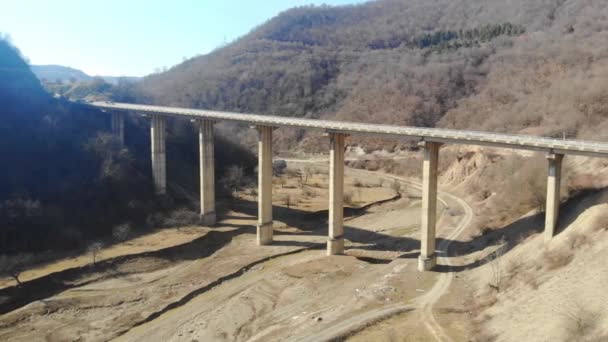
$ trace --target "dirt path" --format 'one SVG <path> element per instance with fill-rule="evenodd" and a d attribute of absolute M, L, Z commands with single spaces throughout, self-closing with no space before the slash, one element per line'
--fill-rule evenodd
<path fill-rule="evenodd" d="M 397 305 L 386 308 L 380 308 L 366 312 L 358 316 L 352 317 L 348 322 L 341 322 L 339 327 L 334 327 L 317 335 L 308 337 L 302 341 L 313 341 L 330 340 L 346 336 L 370 324 L 401 313 L 416 309 L 422 310 L 422 321 L 434 338 L 438 341 L 453 341 L 437 321 L 433 310 L 434 306 L 446 292 L 449 288 L 454 276 L 452 272 L 446 272 L 441 274 L 435 285 L 424 295 L 418 298 L 415 305 Z M 467 227 L 471 223 L 473 216 L 473 210 L 464 200 L 450 193 L 440 191 L 438 200 L 448 207 L 446 199 L 457 203 L 464 211 L 464 215 L 457 227 L 437 246 L 438 264 L 452 265 L 447 254 L 450 245 Z M 421 191 L 420 183 L 398 176 L 382 173 L 347 168 L 347 172 L 373 177 L 395 180 L 405 183 Z M 322 163 L 318 160 L 291 160 L 286 161 L 299 162 Z"/>
<path fill-rule="evenodd" d="M 438 281 L 428 294 L 419 298 L 418 304 L 422 306 L 424 324 L 438 341 L 453 341 L 445 332 L 441 326 L 437 321 L 433 309 L 434 306 L 446 292 L 449 288 L 454 276 L 453 272 L 445 272 L 440 275 Z M 448 235 L 447 239 L 445 239 L 437 246 L 438 258 L 438 263 L 451 266 L 450 259 L 447 254 L 451 243 L 462 233 L 471 222 L 473 217 L 473 212 L 471 207 L 462 199 L 447 193 L 441 191 L 440 196 L 447 197 L 456 202 L 464 209 L 465 213 L 463 218 L 456 229 Z"/>
<path fill-rule="evenodd" d="M 433 309 L 434 306 L 447 291 L 453 279 L 454 274 L 451 272 L 443 272 L 439 277 L 437 282 L 430 291 L 416 300 L 416 307 L 422 310 L 422 320 L 424 324 L 437 341 L 453 341 L 445 332 L 441 326 L 437 321 Z M 471 223 L 473 216 L 473 210 L 464 200 L 452 194 L 446 192 L 440 191 L 437 199 L 447 206 L 446 198 L 459 204 L 464 211 L 464 215 L 457 227 L 437 246 L 438 264 L 443 264 L 451 266 L 450 259 L 447 254 L 450 245 L 467 227 Z M 382 176 L 401 181 L 409 184 L 417 189 L 421 190 L 421 185 L 411 180 L 396 176 L 387 174 L 381 174 Z M 378 320 L 378 317 L 387 316 L 383 311 L 373 312 L 368 313 L 369 320 Z M 411 306 L 404 306 L 400 308 L 405 312 Z"/>

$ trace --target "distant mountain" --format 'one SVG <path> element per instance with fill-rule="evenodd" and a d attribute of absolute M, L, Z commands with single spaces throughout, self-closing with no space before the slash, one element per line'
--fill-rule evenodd
<path fill-rule="evenodd" d="M 93 78 L 98 77 L 113 85 L 117 85 L 121 79 L 130 82 L 137 82 L 141 77 L 127 76 L 91 76 L 82 71 L 81 70 L 65 66 L 57 65 L 32 65 L 31 69 L 39 80 L 53 83 L 59 80 L 63 83 L 72 81 L 79 82 L 91 81 Z"/>
<path fill-rule="evenodd" d="M 78 82 L 91 80 L 93 78 L 80 70 L 69 67 L 57 65 L 32 65 L 31 69 L 40 81 L 56 82 L 57 80 L 61 80 L 63 82 L 74 81 Z"/>
<path fill-rule="evenodd" d="M 139 81 L 142 77 L 128 76 L 98 76 L 108 83 L 113 84 L 111 85 L 116 85 L 122 80 L 132 83 Z"/>

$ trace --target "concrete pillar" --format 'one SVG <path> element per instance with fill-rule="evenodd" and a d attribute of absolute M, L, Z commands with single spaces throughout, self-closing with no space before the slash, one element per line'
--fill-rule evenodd
<path fill-rule="evenodd" d="M 258 245 L 267 245 L 272 243 L 273 239 L 272 195 L 272 135 L 273 127 L 265 126 L 258 126 L 258 158 L 259 162 L 258 169 L 258 212 L 257 241 Z"/>
<path fill-rule="evenodd" d="M 422 210 L 421 223 L 421 248 L 418 265 L 418 270 L 422 272 L 432 269 L 436 264 L 436 226 L 437 204 L 437 192 L 438 164 L 439 150 L 442 144 L 431 142 L 423 142 L 420 144 L 423 148 L 424 153 L 423 166 Z"/>
<path fill-rule="evenodd" d="M 546 199 L 545 228 L 544 236 L 545 234 L 545 241 L 549 241 L 554 237 L 559 214 L 560 200 L 560 195 L 561 175 L 563 155 L 561 154 L 547 154 L 548 166 L 547 191 Z"/>
<path fill-rule="evenodd" d="M 117 138 L 119 142 L 121 147 L 124 146 L 124 113 L 120 112 L 112 112 L 111 115 L 111 131 L 113 136 Z"/>
<path fill-rule="evenodd" d="M 215 199 L 215 177 L 214 170 L 215 166 L 214 153 L 214 122 L 209 120 L 198 120 L 199 127 L 200 165 L 200 214 L 201 224 L 209 226 L 216 224 Z"/>
<path fill-rule="evenodd" d="M 343 254 L 344 252 L 343 201 L 344 175 L 344 163 L 345 135 L 338 133 L 329 133 L 330 145 L 329 194 L 329 213 L 328 230 L 327 255 L 336 255 Z"/>
<path fill-rule="evenodd" d="M 151 132 L 152 172 L 155 188 L 157 194 L 166 194 L 166 152 L 165 148 L 166 128 L 166 122 L 164 117 L 160 115 L 152 115 Z"/>

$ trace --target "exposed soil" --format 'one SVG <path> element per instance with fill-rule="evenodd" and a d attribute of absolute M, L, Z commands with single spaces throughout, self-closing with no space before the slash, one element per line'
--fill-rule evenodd
<path fill-rule="evenodd" d="M 26 281 L 24 287 L 39 288 L 47 284 L 58 284 L 53 291 L 36 296 L 23 295 L 15 302 L 15 293 L 24 289 L 7 288 L 0 294 L 8 297 L 4 303 L 14 303 L 15 309 L 0 317 L 0 340 L 23 341 L 43 340 L 52 341 L 78 340 L 99 341 L 112 339 L 149 341 L 162 340 L 188 341 L 239 340 L 325 340 L 367 333 L 365 327 L 396 315 L 405 315 L 411 327 L 420 324 L 420 314 L 410 311 L 421 310 L 423 315 L 433 317 L 433 305 L 449 285 L 446 276 L 436 272 L 420 273 L 416 271 L 418 250 L 419 201 L 415 195 L 395 197 L 391 186 L 395 177 L 348 169 L 351 180 L 360 177 L 377 186 L 357 186 L 367 190 L 377 188 L 379 193 L 357 203 L 365 210 L 349 217 L 346 222 L 346 256 L 325 257 L 326 223 L 312 205 L 275 206 L 276 229 L 275 244 L 261 248 L 255 245 L 255 203 L 244 194 L 235 204 L 235 211 L 228 213 L 216 227 L 189 230 L 192 241 L 163 249 L 160 240 L 168 246 L 182 238 L 186 231 L 168 230 L 140 238 L 161 249 L 141 254 L 143 244 L 119 246 L 103 252 L 105 260 L 94 267 L 86 266 L 53 273 L 66 264 L 51 265 L 31 273 L 40 276 L 37 280 Z M 440 240 L 440 248 L 447 248 L 447 243 L 468 220 L 466 211 L 458 215 L 443 209 L 459 205 L 456 198 L 444 196 L 441 207 L 440 236 L 451 237 Z M 416 186 L 409 181 L 397 179 L 402 185 L 402 194 L 417 193 Z M 436 326 L 419 335 L 424 339 L 446 333 Z M 319 190 L 313 197 L 320 197 L 322 202 L 327 193 Z M 127 256 L 109 258 L 122 249 Z M 276 184 L 277 193 L 286 187 Z"/>

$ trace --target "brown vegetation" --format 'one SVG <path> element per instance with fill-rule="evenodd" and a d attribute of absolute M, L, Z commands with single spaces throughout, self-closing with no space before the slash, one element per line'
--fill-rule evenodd
<path fill-rule="evenodd" d="M 165 72 L 147 77 L 130 96 L 140 102 L 311 118 L 328 117 L 343 120 L 392 124 L 529 133 L 556 137 L 605 139 L 607 104 L 605 99 L 607 64 L 604 57 L 607 47 L 602 43 L 608 24 L 605 18 L 608 5 L 601 1 L 575 1 L 517 0 L 506 3 L 499 0 L 481 2 L 469 0 L 408 1 L 380 0 L 355 6 L 335 7 L 301 7 L 284 12 L 234 42 L 207 55 L 193 58 Z M 286 149 L 305 145 L 313 150 L 326 149 L 322 139 L 299 130 L 279 130 L 276 135 Z M 354 138 L 370 147 L 382 145 L 386 147 L 410 146 L 406 143 L 384 141 L 374 138 Z"/>

